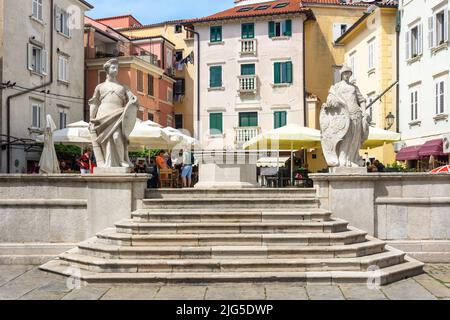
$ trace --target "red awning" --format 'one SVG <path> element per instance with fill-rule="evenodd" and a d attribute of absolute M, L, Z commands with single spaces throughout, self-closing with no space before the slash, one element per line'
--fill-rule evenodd
<path fill-rule="evenodd" d="M 399 153 L 397 154 L 396 159 L 398 161 L 416 160 L 420 159 L 419 152 L 419 151 L 422 146 L 413 146 L 409 147 L 406 147 L 401 149 Z"/>
<path fill-rule="evenodd" d="M 435 139 L 437 140 L 432 140 L 428 141 L 422 146 L 421 147 L 419 151 L 419 156 L 421 157 L 434 156 L 443 156 L 447 155 L 443 152 L 443 139 Z"/>

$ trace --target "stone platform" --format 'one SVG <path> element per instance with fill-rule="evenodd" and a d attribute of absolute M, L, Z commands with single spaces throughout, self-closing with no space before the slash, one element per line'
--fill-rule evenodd
<path fill-rule="evenodd" d="M 193 283 L 292 282 L 309 284 L 376 283 L 383 285 L 423 273 L 423 264 L 362 231 L 348 226 L 348 222 L 333 217 L 332 212 L 320 208 L 315 189 L 228 189 L 216 190 L 193 189 L 189 190 L 147 190 L 142 207 L 131 214 L 130 218 L 117 222 L 114 228 L 107 229 L 53 260 L 41 266 L 42 270 L 66 276 L 79 278 L 88 283 Z"/>

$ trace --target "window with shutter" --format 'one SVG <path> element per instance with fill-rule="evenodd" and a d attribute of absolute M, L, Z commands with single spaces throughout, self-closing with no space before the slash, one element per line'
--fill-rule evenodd
<path fill-rule="evenodd" d="M 429 48 L 434 48 L 435 46 L 435 32 L 434 28 L 435 24 L 434 20 L 434 16 L 432 16 L 428 18 L 428 38 Z"/>
<path fill-rule="evenodd" d="M 280 84 L 285 83 L 289 84 L 293 83 L 293 66 L 291 61 L 286 61 L 288 62 L 275 62 L 274 65 L 274 84 Z"/>
<path fill-rule="evenodd" d="M 41 113 L 41 105 L 37 103 L 32 103 L 32 121 L 31 128 L 38 129 L 41 127 L 41 121 L 40 123 Z"/>
<path fill-rule="evenodd" d="M 274 112 L 274 129 L 275 129 L 286 126 L 287 120 L 287 112 L 285 111 L 278 111 Z"/>
<path fill-rule="evenodd" d="M 246 24 L 242 24 L 242 39 L 250 39 L 254 38 L 254 23 L 244 23 Z"/>
<path fill-rule="evenodd" d="M 32 17 L 42 22 L 43 20 L 43 0 L 32 0 Z"/>
<path fill-rule="evenodd" d="M 222 87 L 222 66 L 214 66 L 210 67 L 210 88 L 218 88 Z"/>
<path fill-rule="evenodd" d="M 221 42 L 222 40 L 222 26 L 211 26 L 210 29 L 210 42 Z"/>
<path fill-rule="evenodd" d="M 255 75 L 255 64 L 244 64 L 242 65 L 241 66 L 241 74 L 242 76 L 249 75 Z"/>
<path fill-rule="evenodd" d="M 284 27 L 283 35 L 286 36 L 292 36 L 292 20 L 286 20 L 283 25 Z"/>
<path fill-rule="evenodd" d="M 139 70 L 137 70 L 137 91 L 142 93 L 144 90 L 143 76 L 144 76 L 143 72 Z"/>
<path fill-rule="evenodd" d="M 405 34 L 405 55 L 407 60 L 410 59 L 411 55 L 410 40 L 411 35 L 410 31 L 407 31 Z"/>
<path fill-rule="evenodd" d="M 258 113 L 256 112 L 242 112 L 240 113 L 239 114 L 239 127 L 257 127 L 258 125 Z"/>
<path fill-rule="evenodd" d="M 270 21 L 268 25 L 269 27 L 269 36 L 270 38 L 275 37 L 275 23 L 274 21 Z"/>
<path fill-rule="evenodd" d="M 69 81 L 68 74 L 68 60 L 66 57 L 60 56 L 59 55 L 58 62 L 58 80 L 62 81 L 67 82 Z"/>
<path fill-rule="evenodd" d="M 147 79 L 148 81 L 148 95 L 150 96 L 154 96 L 154 79 L 153 75 L 149 74 L 148 75 Z"/>
<path fill-rule="evenodd" d="M 223 132 L 223 117 L 222 113 L 210 113 L 210 135 L 222 134 Z"/>

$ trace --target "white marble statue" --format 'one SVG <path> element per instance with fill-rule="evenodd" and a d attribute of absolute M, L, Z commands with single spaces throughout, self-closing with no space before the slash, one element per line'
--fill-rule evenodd
<path fill-rule="evenodd" d="M 353 72 L 348 66 L 344 66 L 341 71 L 341 81 L 331 87 L 326 103 L 323 105 L 320 116 L 320 122 L 322 134 L 322 147 L 327 163 L 329 167 L 361 167 L 363 164 L 359 152 L 362 146 L 367 139 L 369 134 L 369 124 L 371 120 L 369 115 L 366 111 L 366 101 L 357 86 L 349 82 Z"/>
<path fill-rule="evenodd" d="M 132 167 L 128 154 L 129 136 L 134 128 L 138 111 L 137 98 L 127 87 L 119 83 L 116 78 L 118 73 L 118 59 L 112 59 L 105 63 L 104 68 L 107 74 L 107 78 L 105 82 L 98 85 L 91 100 L 89 100 L 90 110 L 90 128 L 95 156 L 98 168 L 115 168 L 117 167 L 128 168 Z"/>

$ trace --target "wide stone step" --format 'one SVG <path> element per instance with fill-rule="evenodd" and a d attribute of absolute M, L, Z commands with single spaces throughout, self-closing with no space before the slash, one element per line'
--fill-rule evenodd
<path fill-rule="evenodd" d="M 191 199 L 186 196 L 182 198 L 164 199 L 143 199 L 142 204 L 142 209 L 177 209 L 181 210 L 197 208 L 199 209 L 224 208 L 250 209 L 261 208 L 267 209 L 270 208 L 278 209 L 283 208 L 282 210 L 294 208 L 318 208 L 319 202 L 316 197 L 299 197 L 279 198 L 275 197 L 255 198 L 207 198 Z"/>
<path fill-rule="evenodd" d="M 282 211 L 278 211 L 270 210 L 266 211 L 260 210 L 251 210 L 240 212 L 235 210 L 221 211 L 182 210 L 172 210 L 168 209 L 164 210 L 152 209 L 140 209 L 132 213 L 132 217 L 135 221 L 144 222 L 219 222 L 223 221 L 227 222 L 252 222 L 275 221 L 329 221 L 331 218 L 331 212 L 319 209 L 299 211 L 300 210 Z"/>
<path fill-rule="evenodd" d="M 148 247 L 144 246 L 138 247 L 109 245 L 97 241 L 81 243 L 78 248 L 80 254 L 108 259 L 212 259 L 216 258 L 227 259 L 254 258 L 266 259 L 289 258 L 328 258 L 351 257 L 360 257 L 384 252 L 385 242 L 375 239 L 364 242 L 350 245 L 326 246 L 291 246 L 287 245 L 281 246 L 217 246 L 192 247 L 178 246 L 168 247 L 170 246 L 154 246 Z"/>
<path fill-rule="evenodd" d="M 342 258 L 302 259 L 291 258 L 277 259 L 239 259 L 235 260 L 225 259 L 172 259 L 158 260 L 128 259 L 105 259 L 72 253 L 67 253 L 60 256 L 60 259 L 85 270 L 102 273 L 107 272 L 113 273 L 118 272 L 212 272 L 260 272 L 277 271 L 281 272 L 290 271 L 300 272 L 301 271 L 365 271 L 373 267 L 384 268 L 403 263 L 405 255 L 402 251 L 395 250 L 364 257 L 350 258 Z"/>
<path fill-rule="evenodd" d="M 191 188 L 189 189 L 147 189 L 144 196 L 149 199 L 164 199 L 183 198 L 185 197 L 190 199 L 219 198 L 230 198 L 234 199 L 239 198 L 259 198 L 267 196 L 270 197 L 282 198 L 299 197 L 316 197 L 316 189 L 312 188 L 271 188 L 249 189 L 199 189 Z"/>
<path fill-rule="evenodd" d="M 287 234 L 283 233 L 277 234 L 165 234 L 135 235 L 123 233 L 118 233 L 114 227 L 97 234 L 99 241 L 107 244 L 127 246 L 183 246 L 244 245 L 256 246 L 259 245 L 282 245 L 315 246 L 344 245 L 365 242 L 367 233 L 356 229 L 349 228 L 350 231 L 335 233 L 293 233 Z"/>
<path fill-rule="evenodd" d="M 331 233 L 348 231 L 348 222 L 336 219 L 332 221 L 318 222 L 309 221 L 287 222 L 230 222 L 214 223 L 210 222 L 190 223 L 163 223 L 137 222 L 133 220 L 125 220 L 116 224 L 118 233 L 139 234 L 218 234 L 216 233 L 239 234 L 270 233 L 297 233 L 301 232 L 320 233 Z"/>
<path fill-rule="evenodd" d="M 89 284 L 113 283 L 117 285 L 121 284 L 128 285 L 132 283 L 140 283 L 144 284 L 153 283 L 172 283 L 176 284 L 185 283 L 205 284 L 214 283 L 258 283 L 281 282 L 313 284 L 346 284 L 355 283 L 366 284 L 375 280 L 377 284 L 384 285 L 423 273 L 423 268 L 424 264 L 409 257 L 405 257 L 405 262 L 403 263 L 373 271 L 317 271 L 295 272 L 288 271 L 284 272 L 277 271 L 267 272 L 190 272 L 157 272 L 159 273 L 133 272 L 101 273 L 77 269 L 76 273 L 73 266 L 62 260 L 52 260 L 39 268 L 43 270 L 68 277 L 79 279 Z"/>

